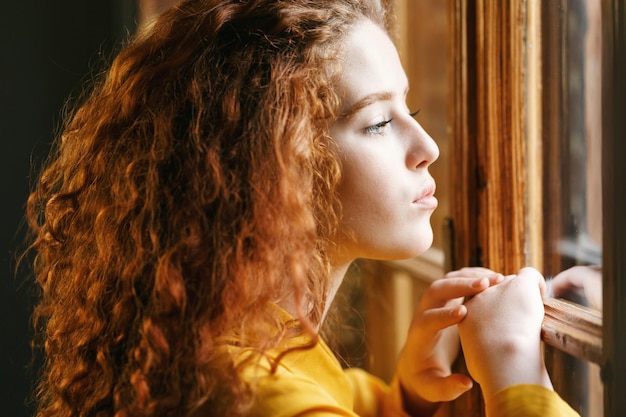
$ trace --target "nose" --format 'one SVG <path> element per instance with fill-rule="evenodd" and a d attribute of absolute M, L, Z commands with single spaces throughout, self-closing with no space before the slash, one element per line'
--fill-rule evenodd
<path fill-rule="evenodd" d="M 408 145 L 407 152 L 407 167 L 411 169 L 426 168 L 436 160 L 439 156 L 440 151 L 436 143 L 417 121 L 413 120 L 407 128 Z"/>

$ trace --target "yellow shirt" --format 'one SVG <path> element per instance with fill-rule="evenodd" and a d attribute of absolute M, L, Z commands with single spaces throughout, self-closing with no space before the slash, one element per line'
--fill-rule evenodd
<path fill-rule="evenodd" d="M 249 365 L 243 375 L 249 381 L 257 381 L 257 396 L 249 417 L 373 417 L 377 416 L 394 417 L 409 416 L 403 412 L 400 397 L 388 397 L 389 387 L 379 379 L 360 369 L 343 370 L 335 356 L 321 339 L 316 346 L 310 349 L 290 352 L 282 358 L 274 374 L 270 374 L 269 362 L 265 360 L 260 361 L 257 366 Z M 517 385 L 498 392 L 487 406 L 487 417 L 514 417 L 518 416 L 531 417 L 572 417 L 579 416 L 556 393 L 541 386 L 529 385 Z M 382 407 L 384 397 L 388 401 L 383 412 Z"/>

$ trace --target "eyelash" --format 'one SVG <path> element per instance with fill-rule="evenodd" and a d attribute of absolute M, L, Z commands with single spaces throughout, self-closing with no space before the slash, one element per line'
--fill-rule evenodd
<path fill-rule="evenodd" d="M 379 135 L 383 133 L 380 130 L 388 124 L 394 119 L 392 117 L 391 119 L 377 123 L 377 124 L 367 127 L 365 130 L 367 134 L 375 135 Z"/>
<path fill-rule="evenodd" d="M 378 135 L 382 134 L 383 133 L 377 130 L 381 129 L 387 125 L 392 121 L 393 121 L 393 118 L 390 118 L 390 119 L 383 121 L 371 126 L 367 127 L 365 130 L 367 134 Z M 409 113 L 410 116 L 414 118 L 415 117 L 419 114 L 420 110 L 421 109 L 419 109 L 414 112 Z"/>

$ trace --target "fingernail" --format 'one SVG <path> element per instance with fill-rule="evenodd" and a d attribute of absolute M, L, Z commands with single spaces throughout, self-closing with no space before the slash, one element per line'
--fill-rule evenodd
<path fill-rule="evenodd" d="M 458 305 L 452 312 L 452 316 L 455 317 L 460 317 L 466 314 L 467 308 L 463 305 Z"/>
<path fill-rule="evenodd" d="M 458 386 L 460 389 L 467 390 L 471 389 L 473 386 L 473 385 L 472 381 L 468 381 L 465 383 L 462 382 L 458 384 Z"/>
<path fill-rule="evenodd" d="M 494 273 L 486 277 L 490 280 L 494 280 L 499 281 L 503 279 L 505 279 L 504 278 L 503 274 L 499 273 Z"/>
<path fill-rule="evenodd" d="M 482 278 L 472 283 L 472 287 L 477 288 L 479 288 L 484 287 L 489 285 L 489 279 L 487 278 Z"/>

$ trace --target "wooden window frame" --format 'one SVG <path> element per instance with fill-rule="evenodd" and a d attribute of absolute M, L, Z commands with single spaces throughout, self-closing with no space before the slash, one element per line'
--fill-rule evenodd
<path fill-rule="evenodd" d="M 626 107 L 626 84 L 624 78 L 626 71 L 626 9 L 622 0 L 602 0 L 603 37 L 603 85 L 602 90 L 603 122 L 602 176 L 603 216 L 603 338 L 602 372 L 604 387 L 604 407 L 606 416 L 626 416 L 626 354 L 626 269 L 626 221 L 623 216 L 626 211 L 626 195 L 623 182 L 626 177 L 626 143 L 623 112 Z"/>
<path fill-rule="evenodd" d="M 541 1 L 449 0 L 451 50 L 451 122 L 452 132 L 453 229 L 452 268 L 468 265 L 485 265 L 502 272 L 513 272 L 527 264 L 542 268 L 542 240 L 544 232 L 541 224 L 531 223 L 533 219 L 542 219 L 542 152 L 541 93 L 535 89 L 540 85 Z M 603 147 L 602 151 L 603 235 L 603 324 L 598 316 L 569 303 L 547 302 L 544 326 L 544 340 L 556 348 L 601 366 L 604 385 L 604 416 L 626 416 L 626 357 L 618 352 L 626 352 L 626 289 L 623 283 L 626 272 L 626 224 L 621 213 L 626 213 L 626 200 L 620 180 L 626 177 L 626 150 L 619 110 L 626 108 L 624 82 L 620 75 L 626 73 L 626 12 L 622 1 L 602 0 L 603 37 Z M 459 403 L 454 413 L 482 414 L 480 396 L 475 393 Z"/>

